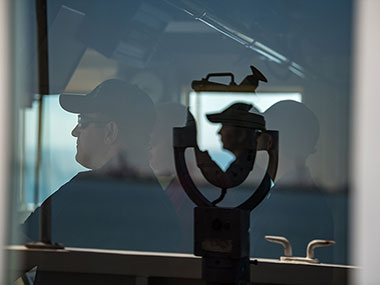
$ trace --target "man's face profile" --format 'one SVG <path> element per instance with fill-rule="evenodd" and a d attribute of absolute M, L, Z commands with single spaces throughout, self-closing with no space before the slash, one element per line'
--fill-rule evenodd
<path fill-rule="evenodd" d="M 231 152 L 236 156 L 240 154 L 243 151 L 251 147 L 256 148 L 256 133 L 249 129 L 240 127 L 227 125 L 223 125 L 218 133 L 221 136 L 221 140 L 223 144 L 223 148 Z"/>
<path fill-rule="evenodd" d="M 219 131 L 218 133 L 221 137 L 221 140 L 223 144 L 223 148 L 232 152 L 238 148 L 239 148 L 239 140 L 237 134 L 237 128 L 233 126 L 223 125 Z"/>
<path fill-rule="evenodd" d="M 96 169 L 100 167 L 104 164 L 104 156 L 107 150 L 107 145 L 105 141 L 106 133 L 106 129 L 105 127 L 108 121 L 103 118 L 100 113 L 87 113 L 78 115 L 78 123 L 72 131 L 71 135 L 77 138 L 76 148 L 77 150 L 75 159 L 78 163 L 87 168 L 92 169 Z"/>
<path fill-rule="evenodd" d="M 63 109 L 71 113 L 78 114 L 78 124 L 71 132 L 72 136 L 77 137 L 77 147 L 76 160 L 83 166 L 90 169 L 99 169 L 106 165 L 108 162 L 114 166 L 118 164 L 128 156 L 128 163 L 137 167 L 145 168 L 143 161 L 147 160 L 146 153 L 149 143 L 149 136 L 155 121 L 155 111 L 153 103 L 147 94 L 134 86 L 118 79 L 109 79 L 101 83 L 87 95 L 81 96 L 73 96 L 73 94 L 60 94 L 60 104 Z"/>

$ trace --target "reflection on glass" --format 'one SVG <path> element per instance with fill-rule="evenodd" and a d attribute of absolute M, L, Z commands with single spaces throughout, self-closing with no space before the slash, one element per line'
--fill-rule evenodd
<path fill-rule="evenodd" d="M 107 114 L 96 110 L 63 110 L 58 103 L 58 94 L 44 96 L 40 189 L 37 205 L 33 205 L 33 177 L 36 153 L 36 113 L 37 51 L 34 1 L 17 1 L 15 43 L 15 75 L 14 114 L 25 113 L 25 146 L 21 146 L 22 123 L 16 118 L 12 120 L 15 144 L 10 192 L 21 199 L 21 207 L 10 207 L 15 215 L 20 214 L 17 223 L 24 222 L 30 211 L 48 198 L 53 202 L 53 240 L 69 246 L 193 252 L 192 204 L 184 194 L 173 168 L 172 128 L 184 126 L 185 108 L 189 107 L 198 123 L 198 143 L 201 150 L 208 150 L 213 160 L 225 171 L 235 159 L 235 155 L 223 148 L 223 140 L 217 133 L 223 125 L 207 123 L 205 114 L 216 113 L 237 102 L 255 105 L 255 113 L 265 115 L 267 128 L 280 131 L 280 154 L 278 180 L 271 194 L 252 216 L 251 238 L 252 256 L 279 258 L 282 250 L 264 240 L 266 234 L 285 236 L 293 243 L 294 255 L 304 256 L 307 241 L 317 238 L 336 240 L 336 246 L 315 251 L 321 262 L 347 263 L 347 207 L 349 200 L 348 157 L 350 110 L 351 22 L 351 1 L 306 1 L 301 5 L 296 1 L 165 1 L 59 1 L 48 1 L 49 69 L 51 93 L 89 94 L 94 87 L 111 78 L 119 78 L 128 84 L 137 84 L 156 104 L 156 121 L 148 119 L 153 112 L 152 101 L 140 102 L 139 92 L 124 92 L 131 102 L 126 105 L 112 92 L 107 92 L 101 107 L 112 106 Z M 191 91 L 191 82 L 210 72 L 230 72 L 239 80 L 246 77 L 248 65 L 256 65 L 269 81 L 259 93 L 195 93 Z M 244 200 L 263 176 L 268 157 L 257 153 L 255 171 L 231 197 L 227 196 L 222 206 Z M 218 193 L 208 186 L 190 153 L 187 159 L 189 171 L 211 201 L 218 199 Z M 29 239 L 38 240 L 38 210 L 27 219 Z M 120 107 L 123 120 L 115 119 Z M 75 126 L 78 113 L 81 117 L 80 126 Z M 78 94 L 66 98 L 81 98 Z M 109 145 L 118 146 L 109 151 Z"/>
<path fill-rule="evenodd" d="M 97 248 L 126 249 L 160 251 L 176 251 L 181 241 L 181 235 L 175 212 L 169 200 L 163 192 L 148 165 L 148 149 L 155 118 L 155 111 L 151 99 L 139 89 L 122 80 L 106 80 L 85 96 L 60 94 L 60 106 L 70 113 L 79 114 L 78 123 L 70 134 L 76 138 L 76 161 L 83 166 L 92 170 L 79 173 L 52 195 L 25 220 L 24 227 L 25 236 L 33 240 L 38 240 L 39 216 L 47 201 L 51 203 L 52 212 L 51 219 L 53 240 L 61 242 L 66 246 L 71 246 Z M 154 242 L 150 237 L 155 236 Z M 167 230 L 161 231 L 164 226 Z"/>
<path fill-rule="evenodd" d="M 178 179 L 175 166 L 173 147 L 173 127 L 181 127 L 185 125 L 187 113 L 187 108 L 181 104 L 175 103 L 165 103 L 156 105 L 156 114 L 157 114 L 155 127 L 152 134 L 152 140 L 150 164 L 163 190 L 170 199 L 176 211 L 176 214 L 179 220 L 181 229 L 183 234 L 183 239 L 180 244 L 179 251 L 192 253 L 193 245 L 193 212 L 194 204 L 186 195 Z M 193 154 L 187 154 L 189 172 L 193 173 L 196 166 Z"/>
<path fill-rule="evenodd" d="M 334 225 L 332 211 L 327 199 L 313 179 L 309 168 L 306 164 L 307 158 L 316 151 L 316 145 L 320 131 L 319 121 L 313 112 L 303 104 L 286 99 L 275 104 L 264 112 L 268 127 L 280 130 L 280 147 L 279 166 L 277 176 L 277 180 L 270 196 L 253 215 L 253 228 L 257 229 L 253 233 L 252 255 L 274 258 L 282 253 L 282 249 L 266 241 L 264 235 L 284 236 L 291 242 L 294 256 L 305 256 L 307 244 L 314 239 L 334 240 Z M 319 258 L 325 262 L 333 262 L 333 247 L 319 249 Z"/>

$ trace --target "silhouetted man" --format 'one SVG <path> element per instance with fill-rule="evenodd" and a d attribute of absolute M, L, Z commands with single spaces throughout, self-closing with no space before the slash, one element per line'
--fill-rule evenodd
<path fill-rule="evenodd" d="M 220 113 L 212 114 L 208 114 L 207 117 L 212 123 L 221 123 L 222 126 L 219 132 L 223 144 L 223 148 L 231 152 L 235 155 L 235 159 L 224 173 L 217 164 L 211 159 L 207 152 L 203 152 L 196 148 L 196 152 L 198 165 L 206 178 L 209 182 L 222 188 L 232 188 L 238 186 L 246 179 L 253 167 L 262 130 L 265 130 L 265 121 L 262 115 L 249 112 L 253 106 L 245 103 L 235 103 L 230 106 Z"/>
<path fill-rule="evenodd" d="M 271 196 L 267 199 L 253 212 L 252 251 L 252 255 L 257 257 L 276 258 L 283 254 L 283 250 L 280 246 L 272 244 L 265 240 L 265 235 L 285 236 L 292 244 L 293 256 L 305 256 L 307 244 L 314 239 L 334 239 L 334 229 L 332 213 L 324 195 L 319 187 L 314 183 L 309 169 L 306 164 L 306 160 L 315 150 L 319 134 L 319 122 L 314 113 L 304 104 L 290 100 L 285 100 L 272 105 L 264 114 L 268 128 L 276 129 L 280 131 L 279 148 L 279 162 L 278 173 L 274 188 L 271 191 Z M 317 258 L 324 262 L 333 263 L 333 247 L 318 249 Z"/>
<path fill-rule="evenodd" d="M 150 140 L 150 134 L 154 126 L 155 112 L 153 104 L 149 97 L 139 89 L 120 80 L 112 79 L 103 82 L 86 96 L 60 95 L 60 104 L 66 111 L 78 114 L 78 123 L 71 133 L 77 139 L 77 146 L 76 160 L 91 171 L 79 173 L 47 199 L 51 201 L 52 241 L 60 242 L 67 246 L 158 251 L 175 251 L 180 241 L 180 236 L 174 208 L 160 187 L 148 165 L 148 151 Z M 25 221 L 25 234 L 33 240 L 38 240 L 38 227 L 40 210 L 39 208 Z"/>
<path fill-rule="evenodd" d="M 175 166 L 173 147 L 173 127 L 181 127 L 186 124 L 187 110 L 185 106 L 177 103 L 156 104 L 157 117 L 156 124 L 152 136 L 152 143 L 150 164 L 160 183 L 162 188 L 170 199 L 174 206 L 179 220 L 183 235 L 183 239 L 180 248 L 181 252 L 193 253 L 193 213 L 194 203 L 188 198 L 178 179 Z M 194 153 L 191 150 L 186 157 L 187 165 L 191 173 L 194 171 L 195 165 Z"/>

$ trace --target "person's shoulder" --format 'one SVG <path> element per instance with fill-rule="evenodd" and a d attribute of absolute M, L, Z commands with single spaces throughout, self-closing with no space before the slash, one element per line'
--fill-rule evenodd
<path fill-rule="evenodd" d="M 85 171 L 79 172 L 69 180 L 66 184 L 71 182 L 92 177 L 95 175 L 95 171 L 93 170 L 87 170 L 89 171 Z"/>
<path fill-rule="evenodd" d="M 41 206 L 43 207 L 49 200 L 54 204 L 58 203 L 65 199 L 66 196 L 70 196 L 72 192 L 72 191 L 76 191 L 76 190 L 81 188 L 81 184 L 82 185 L 88 180 L 91 175 L 91 171 L 83 171 L 85 172 L 80 172 L 73 176 L 69 181 L 64 184 L 53 193 L 43 202 Z"/>
<path fill-rule="evenodd" d="M 74 176 L 67 182 L 60 187 L 57 192 L 61 190 L 64 190 L 69 189 L 78 185 L 84 185 L 89 183 L 94 180 L 96 180 L 98 176 L 94 170 L 87 170 L 89 171 L 85 171 L 79 172 Z"/>

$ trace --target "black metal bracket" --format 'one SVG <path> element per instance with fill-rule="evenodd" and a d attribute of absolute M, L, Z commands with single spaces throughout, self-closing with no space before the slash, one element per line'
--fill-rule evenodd
<path fill-rule="evenodd" d="M 196 139 L 197 132 L 195 119 L 189 111 L 186 127 L 173 129 L 173 141 L 176 170 L 180 182 L 188 196 L 197 206 L 194 212 L 194 254 L 202 257 L 202 278 L 209 284 L 241 284 L 250 280 L 249 261 L 249 240 L 250 212 L 261 203 L 272 187 L 272 182 L 275 178 L 278 164 L 278 131 L 262 131 L 260 135 L 260 141 L 256 141 L 252 163 L 240 165 L 245 169 L 232 185 L 225 179 L 219 183 L 218 179 L 227 175 L 209 161 L 210 157 L 199 150 Z M 244 181 L 249 173 L 253 168 L 254 159 L 257 150 L 267 150 L 269 157 L 267 171 L 256 191 L 244 202 L 234 208 L 226 208 L 218 207 L 207 199 L 198 189 L 190 176 L 185 160 L 185 148 L 194 148 L 198 166 L 208 164 L 202 172 L 209 182 L 222 188 L 222 196 L 227 186 L 238 185 Z M 212 173 L 220 174 L 212 178 Z M 249 148 L 246 154 L 250 154 Z"/>

